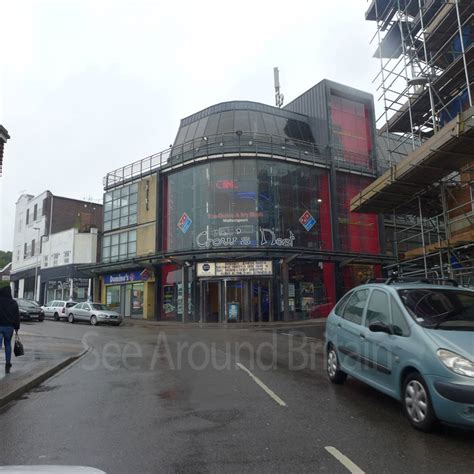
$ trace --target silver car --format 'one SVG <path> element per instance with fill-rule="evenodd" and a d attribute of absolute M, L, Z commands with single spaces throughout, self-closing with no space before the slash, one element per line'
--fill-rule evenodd
<path fill-rule="evenodd" d="M 109 309 L 106 305 L 99 303 L 92 303 L 87 302 L 83 303 L 79 303 L 69 309 L 68 320 L 71 324 L 77 321 L 85 321 L 94 326 L 100 324 L 112 324 L 117 326 L 122 323 L 122 316 L 118 313 Z"/>
<path fill-rule="evenodd" d="M 78 303 L 76 301 L 54 300 L 47 303 L 42 307 L 45 317 L 52 317 L 56 322 L 62 319 L 66 319 L 68 315 L 69 308 L 70 308 Z"/>

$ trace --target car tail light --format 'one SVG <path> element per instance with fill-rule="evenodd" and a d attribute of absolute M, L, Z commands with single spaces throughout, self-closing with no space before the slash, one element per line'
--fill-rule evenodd
<path fill-rule="evenodd" d="M 62 308 L 62 312 L 64 315 L 65 311 L 65 307 Z"/>

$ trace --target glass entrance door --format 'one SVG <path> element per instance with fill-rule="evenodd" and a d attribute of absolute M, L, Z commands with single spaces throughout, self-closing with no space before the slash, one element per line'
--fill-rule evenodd
<path fill-rule="evenodd" d="M 201 281 L 201 289 L 202 293 L 201 300 L 201 308 L 202 320 L 205 322 L 219 322 L 222 320 L 220 316 L 221 314 L 221 281 L 209 281 Z"/>
<path fill-rule="evenodd" d="M 249 321 L 249 303 L 248 280 L 225 280 L 225 321 L 230 322 L 238 322 Z"/>
<path fill-rule="evenodd" d="M 201 280 L 200 286 L 201 288 L 200 307 L 201 311 L 201 321 L 206 322 L 226 322 L 230 323 L 239 322 L 266 322 L 274 320 L 273 314 L 272 293 L 272 283 L 271 279 L 260 278 L 262 279 L 243 279 Z"/>
<path fill-rule="evenodd" d="M 273 321 L 272 289 L 271 280 L 269 279 L 253 279 L 251 282 L 251 322 L 266 322 Z"/>

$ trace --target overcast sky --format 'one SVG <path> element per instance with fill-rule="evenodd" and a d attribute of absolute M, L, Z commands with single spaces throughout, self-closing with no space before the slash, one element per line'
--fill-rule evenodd
<path fill-rule="evenodd" d="M 363 20 L 368 0 L 296 0 L 292 2 L 275 0 L 202 1 L 88 0 L 0 0 L 1 27 L 0 32 L 0 122 L 12 135 L 5 148 L 3 176 L 0 180 L 0 250 L 12 250 L 15 203 L 22 191 L 36 195 L 48 189 L 55 194 L 69 197 L 102 199 L 102 177 L 109 171 L 164 149 L 174 141 L 180 119 L 215 103 L 236 99 L 257 101 L 273 105 L 273 66 L 279 66 L 282 89 L 286 104 L 325 77 L 375 94 L 372 82 L 379 66 L 372 56 L 375 46 L 369 44 L 375 25 Z"/>

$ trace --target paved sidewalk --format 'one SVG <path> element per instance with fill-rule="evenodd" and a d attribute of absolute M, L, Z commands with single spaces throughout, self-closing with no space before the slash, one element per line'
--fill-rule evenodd
<path fill-rule="evenodd" d="M 5 374 L 5 355 L 3 347 L 0 353 L 0 407 L 38 385 L 80 357 L 84 352 L 84 347 L 80 342 L 68 339 L 41 336 L 20 331 L 20 335 L 25 351 L 25 355 L 17 358 L 12 353 L 12 367 L 10 375 Z"/>
<path fill-rule="evenodd" d="M 161 327 L 174 328 L 182 328 L 184 327 L 210 329 L 214 328 L 223 329 L 254 329 L 258 330 L 263 329 L 269 330 L 284 329 L 293 329 L 315 326 L 324 326 L 327 318 L 323 318 L 302 320 L 264 322 L 214 323 L 206 323 L 192 322 L 184 323 L 180 321 L 161 321 L 126 318 L 122 324 L 125 326 L 136 326 L 148 328 L 157 328 Z"/>

